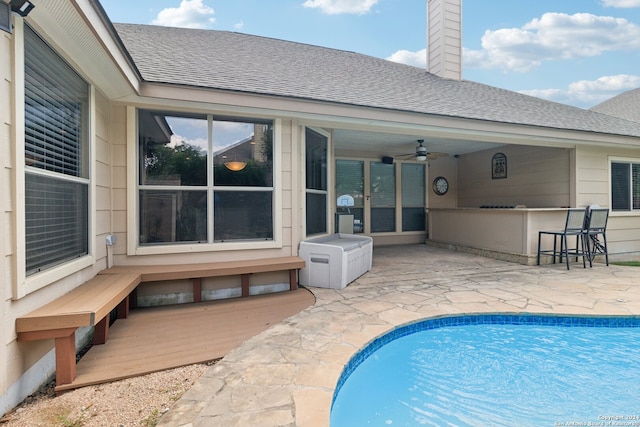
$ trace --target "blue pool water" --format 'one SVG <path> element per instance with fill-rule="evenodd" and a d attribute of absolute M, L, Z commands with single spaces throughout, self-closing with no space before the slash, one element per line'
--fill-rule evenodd
<path fill-rule="evenodd" d="M 331 414 L 331 426 L 524 426 L 617 425 L 640 426 L 640 318 L 619 317 L 593 318 L 578 317 L 481 315 L 434 319 L 397 329 L 373 342 L 354 357 L 345 368 L 336 388 Z"/>

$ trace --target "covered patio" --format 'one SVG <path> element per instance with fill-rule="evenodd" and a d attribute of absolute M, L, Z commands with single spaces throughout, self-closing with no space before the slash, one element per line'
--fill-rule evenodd
<path fill-rule="evenodd" d="M 271 327 L 241 344 L 205 373 L 195 385 L 161 419 L 157 426 L 212 425 L 238 426 L 253 425 L 283 426 L 287 425 L 308 426 L 328 425 L 333 392 L 343 367 L 358 350 L 373 339 L 399 325 L 425 318 L 470 313 L 522 313 L 588 315 L 640 315 L 640 268 L 594 264 L 593 268 L 574 268 L 568 271 L 564 265 L 529 266 L 423 245 L 375 247 L 372 270 L 342 290 L 311 288 L 316 298 L 315 304 Z"/>

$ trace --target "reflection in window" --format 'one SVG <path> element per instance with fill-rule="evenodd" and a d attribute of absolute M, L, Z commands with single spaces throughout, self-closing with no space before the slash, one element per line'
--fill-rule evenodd
<path fill-rule="evenodd" d="M 27 276 L 89 254 L 89 224 L 88 220 L 90 181 L 88 162 L 89 152 L 88 124 L 89 120 L 89 85 L 26 24 L 24 30 L 24 106 L 25 122 L 24 126 L 25 188 L 25 263 Z"/>
<path fill-rule="evenodd" d="M 208 243 L 235 240 L 273 240 L 273 121 L 220 118 L 212 116 L 140 110 L 138 114 L 139 140 L 139 194 L 140 232 L 139 241 L 141 245 L 193 242 Z M 236 187 L 238 191 L 230 191 L 230 187 Z"/>
<path fill-rule="evenodd" d="M 214 182 L 216 186 L 238 186 L 269 187 L 273 185 L 272 167 L 273 139 L 272 125 L 268 124 L 254 123 L 216 121 L 213 126 L 214 164 Z"/>
<path fill-rule="evenodd" d="M 306 167 L 306 234 L 308 235 L 327 233 L 327 150 L 328 138 L 321 134 L 310 129 L 306 129 L 305 139 Z"/>
<path fill-rule="evenodd" d="M 207 117 L 197 116 L 187 118 L 143 110 L 139 112 L 140 169 L 140 185 L 193 186 L 207 186 Z"/>
<path fill-rule="evenodd" d="M 207 195 L 206 191 L 171 191 L 141 190 L 140 195 L 140 244 L 151 244 L 181 242 L 207 242 Z"/>
<path fill-rule="evenodd" d="M 273 240 L 273 204 L 271 192 L 231 191 L 217 191 L 214 197 L 215 222 L 214 241 L 241 240 Z"/>

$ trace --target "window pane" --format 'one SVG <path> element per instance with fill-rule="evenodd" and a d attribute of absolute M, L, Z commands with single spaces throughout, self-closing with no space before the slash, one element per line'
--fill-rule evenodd
<path fill-rule="evenodd" d="M 630 165 L 627 163 L 611 163 L 611 183 L 612 205 L 612 210 L 630 210 L 631 205 L 630 200 Z"/>
<path fill-rule="evenodd" d="M 327 210 L 327 194 L 307 193 L 306 198 L 306 208 L 307 212 L 306 219 L 306 234 L 309 235 L 326 233 L 327 225 L 327 218 L 326 214 Z"/>
<path fill-rule="evenodd" d="M 29 27 L 25 25 L 25 165 L 76 177 L 88 178 L 87 153 L 86 149 L 89 85 L 65 62 Z"/>
<path fill-rule="evenodd" d="M 343 195 L 350 195 L 354 200 L 354 207 L 364 207 L 364 170 L 364 162 L 352 160 L 336 160 L 336 197 L 339 197 Z"/>
<path fill-rule="evenodd" d="M 405 207 L 425 207 L 425 168 L 423 164 L 402 164 L 402 205 Z"/>
<path fill-rule="evenodd" d="M 406 208 L 402 208 L 402 231 L 425 231 L 426 225 L 425 208 L 408 208 L 404 207 Z"/>
<path fill-rule="evenodd" d="M 640 164 L 632 164 L 632 185 L 633 209 L 640 209 Z"/>
<path fill-rule="evenodd" d="M 386 164 L 379 162 L 373 162 L 370 164 L 371 176 L 370 180 L 371 204 L 371 232 L 392 232 L 396 230 L 395 223 L 395 204 L 396 200 L 395 189 L 395 164 Z"/>
<path fill-rule="evenodd" d="M 371 162 L 371 206 L 374 207 L 382 207 L 395 206 L 395 164 L 386 164 L 378 162 Z"/>
<path fill-rule="evenodd" d="M 140 245 L 174 242 L 207 242 L 207 191 L 182 191 L 178 190 L 170 191 L 148 190 L 140 190 Z"/>
<path fill-rule="evenodd" d="M 327 174 L 327 152 L 328 138 L 319 133 L 307 128 L 305 136 L 305 146 L 306 160 L 305 164 L 306 182 L 306 234 L 309 235 L 327 233 L 327 183 L 328 179 Z"/>
<path fill-rule="evenodd" d="M 425 166 L 422 164 L 402 164 L 402 231 L 425 231 Z"/>
<path fill-rule="evenodd" d="M 395 231 L 395 208 L 371 208 L 371 233 L 380 232 L 391 232 Z"/>
<path fill-rule="evenodd" d="M 25 140 L 24 144 L 25 164 L 25 244 L 26 274 L 30 275 L 54 266 L 88 254 L 88 204 L 89 182 L 88 151 L 89 85 L 52 49 L 29 27 L 25 25 L 24 41 L 25 77 Z M 47 176 L 39 175 L 35 169 L 50 171 Z"/>
<path fill-rule="evenodd" d="M 307 128 L 306 133 L 306 188 L 310 189 L 327 191 L 327 137 Z"/>
<path fill-rule="evenodd" d="M 88 185 L 64 180 L 27 173 L 25 178 L 26 271 L 27 275 L 35 273 L 44 269 L 79 257 L 88 254 Z"/>
<path fill-rule="evenodd" d="M 207 186 L 207 158 L 208 134 L 206 117 L 202 116 L 184 117 L 169 113 L 139 110 L 140 181 L 140 185 L 193 186 Z"/>
<path fill-rule="evenodd" d="M 273 208 L 272 201 L 273 197 L 271 191 L 217 191 L 214 196 L 214 216 L 215 220 L 214 233 L 214 241 L 240 240 L 273 240 Z"/>
<path fill-rule="evenodd" d="M 269 187 L 273 186 L 273 126 L 271 122 L 259 122 L 213 121 L 214 163 L 214 185 L 219 186 L 236 186 Z"/>

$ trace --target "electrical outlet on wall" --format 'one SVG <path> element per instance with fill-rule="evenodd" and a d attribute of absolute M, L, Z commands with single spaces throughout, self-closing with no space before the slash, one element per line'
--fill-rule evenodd
<path fill-rule="evenodd" d="M 116 236 L 112 234 L 108 234 L 105 239 L 106 241 L 106 245 L 108 246 L 112 246 L 115 244 L 116 240 Z"/>

